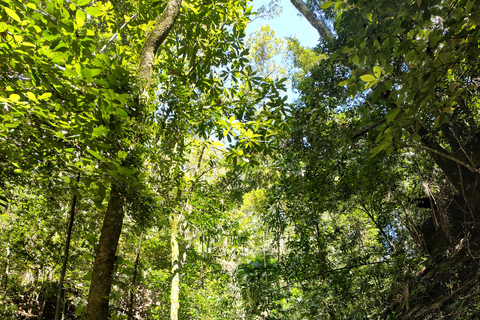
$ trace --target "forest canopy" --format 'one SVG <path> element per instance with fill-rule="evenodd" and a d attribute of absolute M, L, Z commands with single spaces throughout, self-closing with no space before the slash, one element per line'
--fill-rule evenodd
<path fill-rule="evenodd" d="M 297 38 L 278 38 L 267 20 L 278 13 L 282 4 L 274 0 L 255 11 L 250 2 L 241 0 L 109 0 L 0 0 L 0 317 L 7 319 L 376 319 L 479 319 L 480 143 L 479 71 L 480 36 L 478 0 L 369 0 L 290 0 L 298 12 L 318 32 L 319 42 L 314 48 L 303 47 Z M 267 19 L 262 27 L 247 36 L 245 27 L 255 19 Z M 298 93 L 294 100 L 287 98 L 287 89 Z"/>

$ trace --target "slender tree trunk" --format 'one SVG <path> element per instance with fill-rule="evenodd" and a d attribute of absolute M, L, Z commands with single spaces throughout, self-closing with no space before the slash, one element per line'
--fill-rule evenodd
<path fill-rule="evenodd" d="M 143 234 L 140 235 L 139 245 L 134 266 L 134 269 L 132 283 L 130 291 L 130 299 L 129 304 L 128 319 L 131 320 L 133 319 L 134 307 L 135 298 L 136 292 L 137 280 L 139 263 L 142 244 L 142 240 Z"/>
<path fill-rule="evenodd" d="M 55 314 L 54 319 L 59 320 L 61 315 L 61 309 L 63 294 L 63 288 L 64 280 L 67 268 L 71 238 L 74 222 L 77 197 L 74 193 L 70 209 L 69 223 L 68 226 L 65 246 L 64 253 L 64 257 L 60 277 L 59 286 L 57 294 L 57 298 L 55 310 Z M 80 179 L 80 174 L 78 174 L 76 181 L 78 183 Z"/>
<path fill-rule="evenodd" d="M 109 298 L 113 276 L 115 257 L 122 226 L 124 213 L 123 209 L 125 200 L 121 193 L 120 186 L 113 185 L 100 237 L 100 241 L 97 250 L 94 265 L 92 272 L 92 277 L 88 300 L 87 313 L 87 320 L 105 320 L 108 318 Z M 141 52 L 137 75 L 140 85 L 139 100 L 142 108 L 148 97 L 147 93 L 150 86 L 153 69 L 153 65 L 157 51 L 167 37 L 175 22 L 180 11 L 182 0 L 168 0 L 167 4 L 161 16 L 157 21 L 153 29 L 147 36 Z"/>
<path fill-rule="evenodd" d="M 170 226 L 171 246 L 172 268 L 171 296 L 171 311 L 170 315 L 172 320 L 178 320 L 179 300 L 179 250 L 177 238 L 178 232 L 178 215 L 174 212 L 170 218 Z"/>
<path fill-rule="evenodd" d="M 7 208 L 6 213 L 7 211 L 7 216 L 9 220 L 7 240 L 6 252 L 6 256 L 3 280 L 3 287 L 4 285 L 3 294 L 3 298 L 5 299 L 7 294 L 8 288 L 8 280 L 10 265 L 10 247 L 11 227 L 11 223 L 10 219 L 11 219 L 10 213 L 11 209 L 10 203 L 7 203 Z"/>
<path fill-rule="evenodd" d="M 112 285 L 115 256 L 122 228 L 124 213 L 124 206 L 125 200 L 122 194 L 119 186 L 112 185 L 111 192 L 102 228 L 99 242 L 95 257 L 89 294 L 87 310 L 87 320 L 107 320 L 109 313 L 109 297 Z"/>

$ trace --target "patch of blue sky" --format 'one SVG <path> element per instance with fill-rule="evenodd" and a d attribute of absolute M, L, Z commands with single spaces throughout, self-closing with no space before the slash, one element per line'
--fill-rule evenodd
<path fill-rule="evenodd" d="M 318 33 L 309 23 L 288 0 L 280 0 L 278 3 L 282 9 L 279 15 L 270 19 L 256 19 L 248 24 L 246 32 L 248 37 L 255 31 L 260 29 L 262 25 L 269 25 L 275 32 L 275 37 L 283 39 L 287 37 L 293 37 L 297 38 L 302 46 L 313 48 L 318 44 L 319 37 Z M 253 0 L 251 4 L 255 13 L 262 5 L 267 5 L 271 0 Z M 288 98 L 287 102 L 291 103 L 298 97 L 298 93 L 294 92 L 290 86 L 288 86 L 287 91 Z"/>

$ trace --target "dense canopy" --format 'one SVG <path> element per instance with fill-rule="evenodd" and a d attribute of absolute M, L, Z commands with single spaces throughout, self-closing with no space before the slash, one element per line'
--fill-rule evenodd
<path fill-rule="evenodd" d="M 290 0 L 299 13 L 319 33 L 316 48 L 303 47 L 297 38 L 279 39 L 268 22 L 283 6 L 274 0 L 256 10 L 245 0 L 0 0 L 0 318 L 5 319 L 384 319 L 475 319 L 480 317 L 478 271 L 480 255 L 480 21 L 479 0 L 337 0 Z M 246 27 L 254 19 L 264 19 L 264 26 L 247 35 Z M 287 89 L 297 93 L 294 99 L 287 98 Z"/>

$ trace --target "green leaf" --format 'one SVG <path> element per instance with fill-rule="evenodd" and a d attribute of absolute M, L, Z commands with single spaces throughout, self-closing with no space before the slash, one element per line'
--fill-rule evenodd
<path fill-rule="evenodd" d="M 104 186 L 103 184 L 99 184 L 99 190 L 98 188 L 100 198 L 103 200 L 104 199 L 106 195 L 106 191 Z"/>
<path fill-rule="evenodd" d="M 92 234 L 87 234 L 85 237 L 88 242 L 93 246 L 95 246 L 97 242 L 97 238 Z"/>
<path fill-rule="evenodd" d="M 91 280 L 92 276 L 92 272 L 90 271 L 82 277 L 82 280 Z"/>
<path fill-rule="evenodd" d="M 21 22 L 21 19 L 20 18 L 15 11 L 9 8 L 6 7 L 4 8 L 6 13 L 13 19 L 18 22 Z"/>
<path fill-rule="evenodd" d="M 326 9 L 335 4 L 337 2 L 333 1 L 326 1 L 328 2 L 324 2 L 321 6 L 321 9 Z"/>
<path fill-rule="evenodd" d="M 85 15 L 81 9 L 78 9 L 76 12 L 76 22 L 78 26 L 78 27 L 82 27 L 84 25 L 85 21 Z"/>
<path fill-rule="evenodd" d="M 4 22 L 0 22 L 0 33 L 6 31 L 8 27 L 6 23 Z"/>
<path fill-rule="evenodd" d="M 386 120 L 388 122 L 389 122 L 393 121 L 401 110 L 400 108 L 396 108 L 392 110 L 388 113 Z"/>
<path fill-rule="evenodd" d="M 87 152 L 91 154 L 93 156 L 99 160 L 103 161 L 104 159 L 99 153 L 90 149 L 87 149 Z"/>
<path fill-rule="evenodd" d="M 89 7 L 85 8 L 85 11 L 89 14 L 93 16 L 102 16 L 103 14 L 103 12 L 99 9 L 95 7 Z"/>
<path fill-rule="evenodd" d="M 88 4 L 92 1 L 90 0 L 79 0 L 77 3 L 78 6 L 83 6 Z"/>
<path fill-rule="evenodd" d="M 82 315 L 86 308 L 86 306 L 82 304 L 80 304 L 76 307 L 75 311 L 75 315 L 78 317 Z M 91 279 L 91 276 L 90 277 Z"/>
<path fill-rule="evenodd" d="M 373 75 L 369 74 L 365 74 L 365 75 L 360 76 L 361 80 L 365 81 L 366 82 L 370 82 L 375 81 L 378 79 Z"/>
<path fill-rule="evenodd" d="M 128 153 L 127 155 L 127 152 L 123 151 L 118 151 L 117 156 L 119 159 L 123 159 L 127 157 Z"/>
<path fill-rule="evenodd" d="M 45 93 L 37 97 L 40 100 L 48 100 L 52 95 L 52 93 L 48 92 Z"/>

